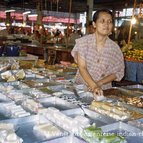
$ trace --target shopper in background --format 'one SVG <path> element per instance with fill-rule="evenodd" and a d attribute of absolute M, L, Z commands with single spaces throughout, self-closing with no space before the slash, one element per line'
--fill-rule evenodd
<path fill-rule="evenodd" d="M 31 38 L 33 44 L 40 44 L 40 38 L 41 36 L 38 30 L 33 30 L 33 33 L 30 38 Z"/>
<path fill-rule="evenodd" d="M 68 45 L 70 45 L 74 46 L 75 44 L 75 40 L 81 37 L 81 33 L 79 29 L 79 32 L 78 30 L 74 30 L 70 33 L 69 38 Z"/>
<path fill-rule="evenodd" d="M 113 41 L 108 37 L 112 31 L 113 27 L 114 19 L 112 13 L 112 12 L 107 9 L 102 9 L 95 12 L 93 18 L 93 25 L 96 29 L 94 34 L 90 34 L 76 40 L 76 44 L 72 51 L 72 54 L 75 60 L 78 64 L 79 69 L 77 72 L 75 79 L 76 79 L 76 83 L 81 84 L 86 84 L 89 89 L 95 94 L 93 95 L 102 95 L 103 93 L 103 89 L 107 89 L 112 87 L 111 83 L 115 80 L 118 81 L 122 79 L 124 75 L 124 61 L 122 53 L 119 46 Z"/>
<path fill-rule="evenodd" d="M 93 26 L 93 21 L 89 21 L 87 25 L 86 24 L 87 28 L 87 34 L 93 34 L 95 32 L 95 28 Z"/>

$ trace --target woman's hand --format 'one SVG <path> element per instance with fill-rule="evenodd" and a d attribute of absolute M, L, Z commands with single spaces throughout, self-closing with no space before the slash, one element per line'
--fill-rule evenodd
<path fill-rule="evenodd" d="M 103 89 L 102 91 L 101 87 L 95 87 L 93 91 L 94 96 L 103 96 Z"/>
<path fill-rule="evenodd" d="M 103 95 L 103 91 L 101 87 L 97 85 L 95 85 L 95 86 L 91 88 L 92 87 L 88 87 L 88 91 L 92 92 L 94 95 L 94 96 L 98 96 L 96 95 L 101 96 Z"/>

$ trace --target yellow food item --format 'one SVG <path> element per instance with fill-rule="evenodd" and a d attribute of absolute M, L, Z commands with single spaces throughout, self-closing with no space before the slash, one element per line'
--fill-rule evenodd
<path fill-rule="evenodd" d="M 13 75 L 9 77 L 7 81 L 7 82 L 16 81 L 15 75 L 14 77 Z"/>
<path fill-rule="evenodd" d="M 19 71 L 18 71 L 15 76 L 17 76 L 15 77 L 19 80 L 24 79 L 26 75 L 25 74 L 24 70 L 23 69 Z"/>

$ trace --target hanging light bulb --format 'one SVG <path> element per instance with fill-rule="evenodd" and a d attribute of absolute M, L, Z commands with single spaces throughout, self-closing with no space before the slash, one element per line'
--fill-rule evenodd
<path fill-rule="evenodd" d="M 131 20 L 132 25 L 136 24 L 136 20 L 137 21 L 135 17 L 134 16 Z"/>

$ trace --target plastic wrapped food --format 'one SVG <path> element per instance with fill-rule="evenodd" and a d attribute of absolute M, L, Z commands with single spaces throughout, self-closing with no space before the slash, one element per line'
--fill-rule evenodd
<path fill-rule="evenodd" d="M 98 128 L 95 126 L 91 126 L 89 127 L 84 129 L 81 135 L 84 140 L 90 143 L 127 143 L 127 142 L 124 137 L 120 136 L 117 135 L 112 133 L 113 134 L 106 133 L 102 133 L 104 132 L 100 129 L 102 128 Z"/>

